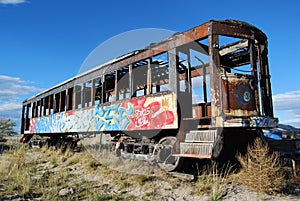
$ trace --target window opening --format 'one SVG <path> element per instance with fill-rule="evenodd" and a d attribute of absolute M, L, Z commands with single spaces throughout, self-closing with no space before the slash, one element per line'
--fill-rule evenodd
<path fill-rule="evenodd" d="M 83 106 L 86 107 L 92 106 L 91 98 L 92 88 L 93 84 L 92 86 L 92 81 L 88 81 L 84 83 L 83 94 Z"/>
<path fill-rule="evenodd" d="M 129 67 L 123 67 L 117 71 L 118 75 L 117 76 L 117 82 L 118 88 L 117 86 L 118 92 L 118 100 L 122 100 L 128 98 L 130 98 L 129 80 Z"/>
<path fill-rule="evenodd" d="M 62 112 L 66 111 L 66 90 L 64 90 L 60 92 L 60 112 Z"/>
<path fill-rule="evenodd" d="M 112 72 L 109 74 L 105 75 L 105 98 L 106 98 L 105 102 L 114 102 L 116 100 L 115 87 L 115 80 L 116 72 Z"/>
<path fill-rule="evenodd" d="M 54 113 L 55 113 L 59 112 L 60 102 L 60 93 L 56 93 L 54 97 L 55 97 Z"/>
<path fill-rule="evenodd" d="M 133 64 L 132 71 L 132 78 L 133 88 L 133 92 L 132 96 L 135 97 L 142 96 L 147 94 L 147 76 L 148 64 L 148 60 L 143 60 Z"/>
<path fill-rule="evenodd" d="M 166 91 L 170 90 L 169 85 L 169 69 L 168 52 L 163 52 L 165 53 L 162 53 L 153 57 L 152 56 L 151 69 L 151 75 L 152 89 L 152 93 L 163 92 L 161 91 Z"/>
<path fill-rule="evenodd" d="M 81 109 L 82 107 L 82 102 L 81 98 L 82 90 L 81 92 L 82 86 L 80 85 L 76 85 L 75 88 L 75 109 Z"/>
<path fill-rule="evenodd" d="M 72 110 L 73 108 L 73 86 L 71 89 L 70 87 L 67 91 L 67 110 Z"/>
<path fill-rule="evenodd" d="M 97 105 L 102 103 L 102 80 L 100 76 L 98 79 L 97 77 L 94 81 L 94 104 Z"/>

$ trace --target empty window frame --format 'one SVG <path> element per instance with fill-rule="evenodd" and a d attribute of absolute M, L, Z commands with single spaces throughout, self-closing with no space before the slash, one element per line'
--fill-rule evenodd
<path fill-rule="evenodd" d="M 49 114 L 49 96 L 46 96 L 44 100 L 45 103 L 43 104 L 45 104 L 44 109 L 44 116 L 50 115 Z"/>
<path fill-rule="evenodd" d="M 155 93 L 169 90 L 169 67 L 168 54 L 169 53 L 165 52 L 151 58 L 151 73 L 152 93 Z"/>
<path fill-rule="evenodd" d="M 92 95 L 91 97 L 92 91 L 92 86 L 93 88 L 92 80 L 85 82 L 83 86 L 83 107 L 88 107 L 92 106 Z"/>
<path fill-rule="evenodd" d="M 54 112 L 54 95 L 52 94 L 53 95 L 49 95 L 49 113 L 50 111 L 49 115 L 53 114 Z"/>
<path fill-rule="evenodd" d="M 193 104 L 210 102 L 210 84 L 209 63 L 209 56 L 207 50 L 203 44 L 199 43 L 198 42 L 199 46 L 195 45 L 189 50 L 191 67 L 191 73 L 192 81 L 191 79 L 192 93 L 193 97 L 192 98 L 192 102 Z"/>
<path fill-rule="evenodd" d="M 220 44 L 220 49 L 219 53 L 220 57 L 220 64 L 222 68 L 223 72 L 230 73 L 242 74 L 246 74 L 251 75 L 250 51 L 250 47 L 249 40 L 230 37 L 224 36 L 219 36 Z"/>
<path fill-rule="evenodd" d="M 54 100 L 55 98 L 54 103 L 54 113 L 58 113 L 60 108 L 60 93 L 56 93 L 54 96 Z"/>
<path fill-rule="evenodd" d="M 118 100 L 122 100 L 128 98 L 130 98 L 129 74 L 129 67 L 124 67 L 118 70 L 117 71 L 117 93 L 118 97 L 117 98 Z"/>
<path fill-rule="evenodd" d="M 141 60 L 141 61 L 134 63 L 132 67 L 132 89 L 133 91 L 131 92 L 133 97 L 135 97 L 142 96 L 147 94 L 147 78 L 148 64 L 148 60 Z"/>
<path fill-rule="evenodd" d="M 82 95 L 81 97 L 82 93 L 82 86 L 83 85 L 79 84 L 75 86 L 75 109 L 81 109 L 82 107 L 82 97 L 81 99 Z"/>
<path fill-rule="evenodd" d="M 93 83 L 94 85 L 94 105 L 97 105 L 102 103 L 102 81 L 101 77 L 94 79 Z"/>
<path fill-rule="evenodd" d="M 109 74 L 105 75 L 105 102 L 114 102 L 116 100 L 115 85 L 115 80 L 116 72 L 114 71 Z"/>
<path fill-rule="evenodd" d="M 73 108 L 73 90 L 74 92 L 73 87 L 70 87 L 72 88 L 67 89 L 67 101 L 66 105 L 67 109 L 66 107 L 67 111 L 69 110 L 72 110 Z"/>
<path fill-rule="evenodd" d="M 66 90 L 64 90 L 60 92 L 60 112 L 62 112 L 66 111 Z"/>

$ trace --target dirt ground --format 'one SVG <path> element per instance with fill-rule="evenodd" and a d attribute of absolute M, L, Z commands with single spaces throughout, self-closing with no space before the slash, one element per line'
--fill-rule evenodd
<path fill-rule="evenodd" d="M 140 162 L 129 160 L 118 161 L 118 169 L 112 164 L 116 161 L 102 162 L 95 158 L 94 155 L 86 151 L 76 152 L 67 151 L 63 153 L 59 151 L 51 149 L 32 149 L 26 148 L 19 153 L 12 149 L 7 149 L 9 145 L 5 145 L 6 148 L 0 156 L 2 172 L 0 180 L 0 200 L 90 200 L 164 200 L 168 201 L 219 200 L 234 200 L 238 201 L 245 200 L 283 200 L 292 201 L 300 200 L 300 179 L 296 181 L 294 185 L 286 186 L 285 189 L 272 195 L 255 192 L 242 185 L 237 182 L 237 175 L 228 175 L 229 178 L 207 179 L 211 177 L 199 177 L 191 181 L 191 178 L 183 174 L 174 175 L 166 173 L 155 166 Z M 18 163 L 21 161 L 25 162 L 15 171 L 25 171 L 28 167 L 28 174 L 30 178 L 24 178 L 13 171 L 13 163 Z M 123 172 L 124 168 L 131 170 Z M 14 157 L 18 157 L 18 160 L 13 160 Z"/>

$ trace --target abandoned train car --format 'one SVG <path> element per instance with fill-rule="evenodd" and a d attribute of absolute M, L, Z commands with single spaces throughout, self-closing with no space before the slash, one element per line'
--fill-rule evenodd
<path fill-rule="evenodd" d="M 273 113 L 272 97 L 268 58 L 267 36 L 259 29 L 245 22 L 233 20 L 213 20 L 184 32 L 175 34 L 165 40 L 149 45 L 143 49 L 126 54 L 57 85 L 23 101 L 22 120 L 21 132 L 23 136 L 21 142 L 28 143 L 34 135 L 47 137 L 54 141 L 81 134 L 89 134 L 110 135 L 112 139 L 109 143 L 124 157 L 131 157 L 137 155 L 156 160 L 162 168 L 168 171 L 175 170 L 179 165 L 179 160 L 186 157 L 199 158 L 229 158 L 235 155 L 237 151 L 244 152 L 249 142 L 262 133 L 262 129 L 276 127 L 278 122 Z"/>

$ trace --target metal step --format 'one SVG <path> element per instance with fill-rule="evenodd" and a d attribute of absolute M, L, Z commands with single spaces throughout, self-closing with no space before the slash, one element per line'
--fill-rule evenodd
<path fill-rule="evenodd" d="M 193 130 L 188 133 L 186 133 L 185 142 L 204 142 L 213 143 L 215 140 L 217 135 L 217 131 L 215 130 Z"/>
<path fill-rule="evenodd" d="M 199 157 L 203 157 L 208 158 L 206 157 L 211 157 L 212 153 L 213 143 L 197 143 L 181 142 L 180 145 L 180 154 L 187 155 L 198 155 Z"/>

